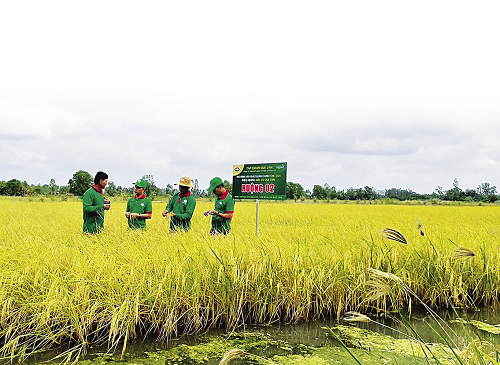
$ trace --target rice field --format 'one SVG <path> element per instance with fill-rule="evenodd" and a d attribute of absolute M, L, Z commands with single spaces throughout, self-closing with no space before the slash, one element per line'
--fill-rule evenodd
<path fill-rule="evenodd" d="M 42 202 L 17 199 L 0 199 L 0 319 L 1 357 L 23 359 L 33 352 L 69 344 L 68 359 L 75 358 L 93 344 L 107 344 L 111 349 L 124 345 L 131 339 L 148 337 L 163 340 L 188 333 L 196 333 L 218 326 L 234 329 L 244 323 L 294 322 L 323 317 L 341 317 L 348 311 L 368 313 L 409 308 L 417 303 L 394 282 L 374 273 L 372 269 L 397 276 L 425 303 L 433 308 L 451 307 L 468 308 L 480 307 L 497 308 L 500 288 L 500 206 L 471 206 L 281 203 L 261 202 L 259 206 L 259 236 L 255 235 L 255 202 L 240 202 L 236 204 L 231 233 L 226 237 L 209 236 L 210 220 L 201 213 L 213 207 L 213 202 L 199 200 L 189 233 L 170 234 L 167 219 L 160 217 L 166 202 L 153 202 L 153 217 L 146 232 L 128 230 L 125 215 L 126 202 L 114 201 L 106 216 L 104 233 L 94 236 L 82 235 L 82 202 Z"/>

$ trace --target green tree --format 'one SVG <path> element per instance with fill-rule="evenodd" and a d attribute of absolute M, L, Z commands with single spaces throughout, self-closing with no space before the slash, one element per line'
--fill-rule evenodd
<path fill-rule="evenodd" d="M 481 184 L 480 184 L 477 189 L 478 195 L 479 195 L 481 200 L 487 202 L 492 202 L 496 201 L 497 197 L 496 186 L 492 186 L 488 183 L 486 182 Z"/>
<path fill-rule="evenodd" d="M 39 195 L 41 195 L 43 191 L 41 185 L 39 184 L 37 185 L 31 185 L 31 188 L 32 194 Z"/>
<path fill-rule="evenodd" d="M 66 195 L 68 192 L 68 187 L 63 185 L 59 187 L 59 194 L 64 195 Z"/>
<path fill-rule="evenodd" d="M 206 192 L 202 189 L 199 187 L 199 183 L 197 179 L 193 179 L 192 182 L 194 186 L 191 190 L 195 197 L 201 197 L 206 195 Z"/>
<path fill-rule="evenodd" d="M 50 194 L 53 195 L 57 194 L 58 188 L 58 186 L 56 184 L 55 179 L 51 179 L 50 182 Z"/>
<path fill-rule="evenodd" d="M 146 196 L 150 198 L 152 200 L 156 199 L 155 198 L 158 194 L 160 190 L 155 184 L 154 181 L 154 175 L 144 175 L 142 178 L 148 182 L 148 185 L 145 192 Z"/>
<path fill-rule="evenodd" d="M 320 185 L 314 185 L 312 195 L 313 199 L 323 200 L 326 199 L 327 193 L 327 192 L 324 187 L 323 187 Z"/>
<path fill-rule="evenodd" d="M 0 180 L 0 195 L 7 195 L 6 189 L 7 183 L 7 182 L 2 180 L 1 182 Z"/>
<path fill-rule="evenodd" d="M 445 192 L 445 200 L 456 201 L 463 201 L 465 197 L 465 193 L 459 188 L 459 184 L 457 179 L 455 177 L 453 184 L 453 188 Z"/>
<path fill-rule="evenodd" d="M 21 181 L 20 181 L 16 179 L 10 179 L 6 184 L 6 194 L 12 196 L 21 196 L 22 194 L 22 190 Z"/>
<path fill-rule="evenodd" d="M 378 198 L 379 196 L 379 194 L 372 188 L 374 187 L 365 186 L 362 192 L 362 199 L 367 200 L 374 200 Z"/>
<path fill-rule="evenodd" d="M 229 191 L 230 194 L 232 194 L 232 185 L 228 180 L 224 180 L 223 185 L 224 188 Z"/>
<path fill-rule="evenodd" d="M 171 184 L 167 184 L 166 188 L 165 189 L 165 195 L 170 196 L 170 197 L 174 195 L 175 194 L 175 190 L 173 186 Z"/>
<path fill-rule="evenodd" d="M 433 195 L 439 199 L 444 199 L 445 195 L 445 193 L 442 187 L 441 186 L 437 186 Z"/>
<path fill-rule="evenodd" d="M 113 181 L 109 181 L 106 187 L 106 195 L 113 197 L 117 195 L 117 189 L 115 184 Z"/>
<path fill-rule="evenodd" d="M 400 201 L 411 200 L 419 199 L 418 198 L 418 194 L 415 193 L 409 189 L 392 188 L 390 189 L 385 190 L 384 196 L 387 198 L 392 199 L 396 199 Z"/>
<path fill-rule="evenodd" d="M 479 196 L 476 190 L 472 189 L 467 189 L 465 192 L 465 196 L 464 200 L 467 201 L 475 201 L 479 200 Z"/>
<path fill-rule="evenodd" d="M 21 195 L 24 196 L 31 196 L 32 192 L 30 187 L 28 183 L 25 181 L 24 180 L 21 184 Z"/>
<path fill-rule="evenodd" d="M 51 190 L 49 185 L 48 184 L 44 184 L 42 187 L 42 194 L 45 195 L 50 195 Z"/>
<path fill-rule="evenodd" d="M 92 176 L 87 171 L 80 170 L 74 174 L 72 179 L 70 179 L 68 183 L 69 187 L 69 192 L 77 196 L 82 196 L 85 192 L 87 190 L 92 186 L 93 180 Z"/>
<path fill-rule="evenodd" d="M 325 190 L 327 195 L 327 199 L 335 199 L 338 197 L 338 193 L 336 190 L 335 186 L 329 186 L 328 182 L 324 184 L 324 188 Z"/>
<path fill-rule="evenodd" d="M 304 190 L 302 186 L 298 183 L 291 182 L 287 182 L 287 190 L 286 195 L 288 199 L 294 199 L 295 201 L 300 198 L 304 196 Z"/>
<path fill-rule="evenodd" d="M 319 200 L 323 200 L 327 198 L 327 191 L 320 185 L 314 185 L 312 195 L 312 197 Z"/>
<path fill-rule="evenodd" d="M 349 200 L 358 200 L 362 199 L 359 196 L 359 188 L 350 188 L 346 190 L 346 199 Z"/>

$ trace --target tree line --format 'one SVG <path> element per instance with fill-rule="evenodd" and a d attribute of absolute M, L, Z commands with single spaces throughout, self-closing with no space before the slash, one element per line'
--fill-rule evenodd
<path fill-rule="evenodd" d="M 382 190 L 376 190 L 372 187 L 366 186 L 362 188 L 351 188 L 344 190 L 337 190 L 335 187 L 328 184 L 320 185 L 314 185 L 312 191 L 306 190 L 298 183 L 287 182 L 287 198 L 297 200 L 313 199 L 316 200 L 370 200 L 385 199 L 393 199 L 401 201 L 416 200 L 432 200 L 430 199 L 453 201 L 476 202 L 493 202 L 500 200 L 500 196 L 497 194 L 496 187 L 491 185 L 487 182 L 478 185 L 476 189 L 470 189 L 462 190 L 459 186 L 458 180 L 454 179 L 452 186 L 449 190 L 444 190 L 441 186 L 437 186 L 434 192 L 430 194 L 424 194 L 415 192 L 409 189 L 393 188 Z"/>
<path fill-rule="evenodd" d="M 21 182 L 20 180 L 14 179 L 7 181 L 0 181 L 0 195 L 15 196 L 35 196 L 39 195 L 46 196 L 53 196 L 58 195 L 65 196 L 69 195 L 80 196 L 93 184 L 93 177 L 89 172 L 81 170 L 74 173 L 72 178 L 69 180 L 67 185 L 57 185 L 54 179 L 51 179 L 49 184 L 40 185 L 29 184 L 25 181 Z M 153 200 L 157 197 L 167 196 L 171 196 L 177 191 L 177 187 L 175 187 L 170 184 L 163 188 L 159 188 L 155 184 L 153 175 L 144 175 L 142 178 L 149 182 L 146 191 L 146 195 Z M 113 181 L 109 181 L 105 191 L 106 196 L 110 197 L 123 196 L 131 196 L 134 192 L 134 186 L 127 187 L 117 186 Z M 204 197 L 208 195 L 207 191 L 200 188 L 197 178 L 192 180 L 194 186 L 191 190 L 196 197 Z M 231 184 L 225 179 L 224 186 L 230 190 Z"/>
<path fill-rule="evenodd" d="M 500 199 L 495 187 L 486 182 L 478 185 L 476 189 L 470 189 L 462 190 L 459 186 L 458 180 L 454 179 L 452 186 L 448 191 L 439 186 L 430 194 L 417 193 L 409 189 L 393 188 L 382 190 L 376 190 L 372 187 L 366 186 L 362 188 L 351 188 L 344 190 L 338 190 L 329 184 L 319 185 L 314 185 L 312 190 L 304 190 L 300 183 L 287 182 L 287 198 L 295 201 L 308 199 L 317 200 L 362 200 L 395 199 L 400 201 L 415 200 L 428 200 L 432 199 L 452 201 L 477 202 L 494 202 Z M 67 185 L 58 186 L 53 178 L 48 184 L 29 185 L 26 181 L 21 182 L 15 178 L 8 181 L 0 181 L 0 195 L 17 196 L 31 196 L 42 195 L 46 196 L 67 195 L 81 196 L 93 184 L 93 178 L 90 173 L 81 170 L 73 174 Z M 153 175 L 144 175 L 143 178 L 148 181 L 147 196 L 153 199 L 157 197 L 172 196 L 178 189 L 170 184 L 163 188 L 156 187 Z M 110 197 L 121 196 L 130 196 L 134 191 L 133 187 L 116 186 L 111 180 L 106 187 L 106 195 Z M 197 179 L 193 179 L 194 188 L 191 190 L 196 197 L 204 197 L 209 195 L 204 189 L 200 188 Z M 225 179 L 223 186 L 232 193 L 232 184 Z"/>

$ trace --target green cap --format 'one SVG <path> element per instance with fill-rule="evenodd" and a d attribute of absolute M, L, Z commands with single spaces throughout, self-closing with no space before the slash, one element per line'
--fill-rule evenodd
<path fill-rule="evenodd" d="M 133 184 L 140 188 L 146 189 L 148 185 L 147 181 L 143 179 L 139 179 L 141 180 L 138 180 L 134 183 Z"/>
<path fill-rule="evenodd" d="M 223 184 L 223 182 L 221 178 L 219 177 L 215 177 L 210 181 L 210 185 L 208 189 L 206 190 L 210 193 L 213 192 L 214 189 L 218 186 Z"/>

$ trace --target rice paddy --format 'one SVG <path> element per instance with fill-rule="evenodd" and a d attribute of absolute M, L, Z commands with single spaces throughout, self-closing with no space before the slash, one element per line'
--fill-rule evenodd
<path fill-rule="evenodd" d="M 231 232 L 227 237 L 213 237 L 208 234 L 211 222 L 201 213 L 213 207 L 213 202 L 199 200 L 189 233 L 170 234 L 167 219 L 160 217 L 166 202 L 153 202 L 153 219 L 147 222 L 147 231 L 129 231 L 125 215 L 125 202 L 115 201 L 106 216 L 104 233 L 94 236 L 82 235 L 82 202 L 41 202 L 16 199 L 0 199 L 0 332 L 2 357 L 22 360 L 33 352 L 69 344 L 68 359 L 75 359 L 93 344 L 105 344 L 110 348 L 126 348 L 127 341 L 148 337 L 163 340 L 216 327 L 235 329 L 243 324 L 290 323 L 318 318 L 340 318 L 350 311 L 366 314 L 410 308 L 420 301 L 435 309 L 447 307 L 470 308 L 480 307 L 497 308 L 500 289 L 500 241 L 500 206 L 471 206 L 279 203 L 259 203 L 259 235 L 255 236 L 255 202 L 237 202 Z M 401 280 L 417 296 L 411 296 L 396 280 Z"/>

